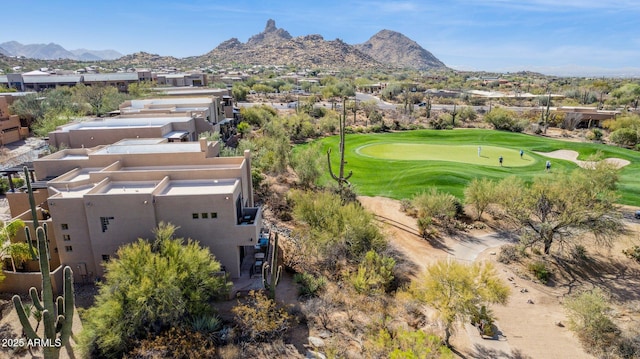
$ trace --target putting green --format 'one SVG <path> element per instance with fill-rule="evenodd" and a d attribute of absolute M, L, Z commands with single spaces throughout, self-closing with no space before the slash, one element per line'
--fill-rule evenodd
<path fill-rule="evenodd" d="M 482 146 L 479 157 L 478 155 L 478 145 L 447 145 L 404 143 L 377 143 L 359 147 L 356 151 L 359 155 L 375 158 L 390 160 L 427 161 L 444 161 L 465 163 L 478 165 L 495 166 L 500 166 L 498 157 L 503 156 L 503 167 L 522 167 L 532 165 L 538 162 L 534 158 L 525 153 L 522 159 L 518 150 L 501 147 L 491 146 Z"/>

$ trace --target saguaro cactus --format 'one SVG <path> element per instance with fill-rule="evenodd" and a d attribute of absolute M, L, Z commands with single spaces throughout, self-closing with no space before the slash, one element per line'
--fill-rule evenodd
<path fill-rule="evenodd" d="M 63 269 L 64 281 L 63 294 L 54 301 L 53 290 L 51 281 L 47 234 L 44 226 L 37 226 L 36 230 L 37 244 L 37 252 L 42 280 L 42 299 L 38 296 L 38 291 L 35 287 L 31 287 L 29 293 L 35 308 L 42 312 L 44 328 L 44 337 L 39 337 L 29 320 L 22 302 L 20 296 L 16 295 L 12 298 L 13 303 L 24 331 L 30 343 L 35 346 L 43 347 L 44 359 L 59 358 L 60 347 L 65 346 L 70 351 L 69 340 L 72 334 L 72 328 L 74 309 L 73 274 L 71 268 L 67 266 Z M 29 193 L 32 214 L 36 215 L 35 204 L 28 175 L 26 179 Z M 31 243 L 30 231 L 26 227 L 27 240 Z M 34 225 L 38 218 L 34 216 Z"/>
<path fill-rule="evenodd" d="M 331 149 L 327 150 L 327 158 L 329 171 L 332 178 L 337 181 L 341 190 L 343 185 L 350 185 L 348 180 L 352 175 L 351 170 L 345 178 L 344 173 L 344 166 L 345 162 L 344 159 L 345 137 L 346 108 L 345 108 L 346 98 L 343 102 L 343 115 L 340 119 L 340 154 L 341 156 L 338 176 L 335 175 L 332 170 L 330 157 Z"/>
<path fill-rule="evenodd" d="M 276 295 L 275 291 L 278 284 L 279 284 L 282 266 L 277 264 L 278 262 L 278 233 L 276 233 L 274 239 L 273 249 L 271 252 L 271 256 L 270 260 L 264 263 L 262 269 L 263 284 L 265 289 L 268 291 L 268 297 L 273 300 L 275 300 Z"/>

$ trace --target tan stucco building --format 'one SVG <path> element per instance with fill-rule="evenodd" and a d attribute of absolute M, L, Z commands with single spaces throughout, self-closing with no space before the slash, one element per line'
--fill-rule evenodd
<path fill-rule="evenodd" d="M 232 278 L 239 278 L 242 260 L 254 247 L 259 236 L 262 219 L 261 207 L 254 207 L 251 174 L 250 153 L 246 151 L 244 157 L 219 157 L 219 143 L 206 141 L 169 143 L 166 139 L 127 139 L 111 145 L 79 149 L 66 149 L 34 161 L 35 177 L 47 186 L 47 199 L 40 205 L 50 214 L 50 229 L 60 263 L 74 268 L 75 281 L 82 282 L 103 276 L 102 263 L 114 257 L 119 247 L 142 238 L 153 238 L 152 230 L 161 222 L 169 222 L 179 227 L 176 236 L 195 239 L 210 249 Z M 14 193 L 9 200 L 11 208 L 24 208 L 28 200 L 26 193 Z"/>
<path fill-rule="evenodd" d="M 6 145 L 24 139 L 28 136 L 28 128 L 22 127 L 18 115 L 9 115 L 9 107 L 16 98 L 13 94 L 7 93 L 9 94 L 0 94 L 0 145 Z"/>
<path fill-rule="evenodd" d="M 90 148 L 95 146 L 112 144 L 127 138 L 165 138 L 170 142 L 195 141 L 202 132 L 219 132 L 219 125 L 208 122 L 202 118 L 184 117 L 184 115 L 177 114 L 160 116 L 146 115 L 111 117 L 107 118 L 97 118 L 89 121 L 77 122 L 61 126 L 49 133 L 49 145 L 56 148 Z"/>

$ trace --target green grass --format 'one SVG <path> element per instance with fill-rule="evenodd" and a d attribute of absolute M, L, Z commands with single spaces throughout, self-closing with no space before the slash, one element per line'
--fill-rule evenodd
<path fill-rule="evenodd" d="M 435 144 L 409 143 L 387 142 L 365 145 L 356 149 L 356 153 L 360 155 L 380 159 L 391 160 L 426 161 L 424 160 L 460 162 L 474 165 L 495 166 L 500 166 L 499 161 L 499 157 L 503 156 L 503 166 L 516 167 L 530 166 L 535 163 L 535 159 L 527 154 L 520 158 L 519 150 L 502 147 L 488 146 L 483 146 L 478 156 L 478 146 L 466 145 L 460 145 L 454 146 Z"/>
<path fill-rule="evenodd" d="M 500 179 L 514 174 L 530 182 L 534 176 L 546 175 L 551 176 L 558 171 L 576 169 L 577 165 L 570 161 L 550 159 L 553 164 L 551 173 L 544 172 L 544 164 L 549 158 L 533 153 L 567 149 L 577 151 L 581 161 L 600 150 L 606 157 L 615 157 L 630 160 L 631 164 L 622 169 L 619 184 L 620 203 L 640 206 L 640 153 L 625 149 L 600 144 L 568 142 L 528 135 L 491 130 L 469 129 L 451 130 L 427 130 L 374 134 L 352 134 L 346 136 L 345 170 L 354 172 L 351 181 L 360 195 L 383 196 L 397 199 L 408 198 L 433 185 L 462 199 L 464 189 L 470 180 L 477 177 L 487 177 L 493 179 Z M 325 153 L 331 147 L 333 169 L 337 171 L 339 160 L 339 139 L 337 135 L 319 140 Z M 504 156 L 504 167 L 499 166 L 497 157 Z M 524 158 L 520 160 L 519 149 L 526 151 Z M 478 146 L 482 147 L 481 157 L 476 156 Z"/>

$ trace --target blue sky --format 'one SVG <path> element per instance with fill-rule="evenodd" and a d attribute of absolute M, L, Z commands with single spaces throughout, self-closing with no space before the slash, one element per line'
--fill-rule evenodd
<path fill-rule="evenodd" d="M 341 39 L 350 44 L 363 43 L 381 29 L 397 30 L 415 41 L 450 67 L 458 69 L 509 72 L 528 70 L 550 74 L 573 75 L 640 75 L 640 0 L 430 0 L 382 1 L 346 0 L 300 1 L 236 0 L 228 1 L 105 0 L 81 2 L 66 0 L 17 0 L 2 4 L 3 20 L 0 43 L 13 40 L 23 43 L 57 43 L 68 49 L 113 49 L 125 54 L 140 51 L 182 57 L 205 54 L 225 40 L 235 37 L 244 43 L 252 35 L 262 32 L 268 19 L 275 19 L 277 28 L 285 28 L 293 37 L 319 33 L 327 40 Z"/>

